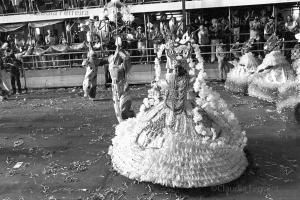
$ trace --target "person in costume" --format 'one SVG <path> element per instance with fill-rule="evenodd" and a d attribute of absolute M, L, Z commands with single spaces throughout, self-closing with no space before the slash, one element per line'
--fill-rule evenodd
<path fill-rule="evenodd" d="M 3 101 L 7 99 L 9 94 L 9 87 L 8 89 L 7 85 L 5 81 L 4 72 L 5 67 L 4 69 L 4 64 L 2 58 L 0 58 L 0 101 Z"/>
<path fill-rule="evenodd" d="M 199 45 L 194 45 L 196 56 L 199 62 L 196 66 L 191 56 L 192 45 L 172 43 L 165 48 L 167 56 L 171 57 L 172 63 L 164 79 L 160 79 L 160 74 L 158 73 L 152 88 L 149 92 L 148 98 L 145 98 L 137 116 L 123 121 L 116 127 L 115 136 L 109 149 L 113 167 L 117 171 L 128 178 L 140 181 L 151 182 L 171 187 L 186 188 L 202 187 L 218 185 L 229 182 L 239 177 L 247 167 L 248 163 L 243 150 L 247 140 L 244 133 L 240 128 L 234 114 L 228 110 L 226 104 L 217 93 L 211 90 L 206 84 L 204 80 L 205 75 Z M 155 61 L 158 69 L 160 65 L 159 57 Z M 195 70 L 199 71 L 198 77 L 194 74 Z"/>
<path fill-rule="evenodd" d="M 86 68 L 86 73 L 84 78 L 83 85 L 84 97 L 88 97 L 92 100 L 96 98 L 97 79 L 98 67 L 101 66 L 102 66 L 108 62 L 104 60 L 99 58 L 98 59 L 96 53 L 90 48 L 89 52 L 88 53 L 87 58 L 83 60 L 82 66 Z"/>
<path fill-rule="evenodd" d="M 117 35 L 115 45 L 116 45 L 116 49 L 115 53 L 108 58 L 109 66 L 109 70 L 112 80 L 112 87 L 114 106 L 116 116 L 119 122 L 135 116 L 132 106 L 132 102 L 131 97 L 129 94 L 129 88 L 127 80 L 127 76 L 131 68 L 130 57 L 129 53 L 122 48 L 122 42 L 121 38 Z"/>
<path fill-rule="evenodd" d="M 227 78 L 225 84 L 225 89 L 232 92 L 236 93 L 240 93 L 246 95 L 248 90 L 249 82 L 250 82 L 252 73 L 255 72 L 259 64 L 259 60 L 253 55 L 253 53 L 249 51 L 252 50 L 253 44 L 255 40 L 254 38 L 250 38 L 242 47 L 241 49 L 242 55 L 239 59 L 239 60 L 236 66 L 232 69 L 230 71 L 227 75 Z M 231 52 L 235 51 L 233 48 Z M 236 49 L 236 46 L 232 47 Z"/>
<path fill-rule="evenodd" d="M 10 77 L 12 90 L 12 94 L 21 94 L 22 92 L 22 90 L 20 78 L 21 74 L 20 69 L 22 65 L 21 61 L 17 59 L 12 49 L 7 49 L 6 51 L 6 55 L 4 59 L 4 64 L 6 67 L 10 72 Z M 17 83 L 17 88 L 16 86 Z"/>
<path fill-rule="evenodd" d="M 280 113 L 283 109 L 290 108 L 296 109 L 295 110 L 295 117 L 300 123 L 300 44 L 296 44 L 294 48 L 291 51 L 291 59 L 293 60 L 292 65 L 294 71 L 296 75 L 296 77 L 294 80 L 290 80 L 279 88 L 279 100 L 277 104 L 277 109 Z"/>
<path fill-rule="evenodd" d="M 265 44 L 264 48 L 266 55 L 262 63 L 258 67 L 256 71 L 253 75 L 251 82 L 248 89 L 249 96 L 256 97 L 269 102 L 274 102 L 278 101 L 279 95 L 279 88 L 285 84 L 289 81 L 293 81 L 295 77 L 294 71 L 289 63 L 281 52 L 280 49 L 281 41 L 276 35 L 272 35 Z"/>

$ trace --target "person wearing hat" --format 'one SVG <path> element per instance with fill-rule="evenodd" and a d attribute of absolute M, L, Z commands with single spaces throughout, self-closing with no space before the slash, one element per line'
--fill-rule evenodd
<path fill-rule="evenodd" d="M 143 59 L 146 55 L 146 37 L 145 33 L 142 32 L 142 27 L 140 26 L 138 26 L 136 36 L 137 41 L 138 39 L 138 50 L 141 56 L 140 61 L 142 64 Z"/>
<path fill-rule="evenodd" d="M 274 17 L 270 17 L 268 23 L 265 24 L 264 31 L 264 39 L 267 41 L 270 37 L 271 35 L 275 33 L 276 28 L 275 27 Z"/>
<path fill-rule="evenodd" d="M 7 49 L 6 52 L 6 56 L 4 59 L 4 65 L 10 72 L 11 85 L 12 89 L 12 94 L 21 94 L 22 91 L 20 79 L 20 68 L 22 64 L 15 56 L 12 49 Z M 17 84 L 17 89 L 16 86 L 16 82 Z"/>

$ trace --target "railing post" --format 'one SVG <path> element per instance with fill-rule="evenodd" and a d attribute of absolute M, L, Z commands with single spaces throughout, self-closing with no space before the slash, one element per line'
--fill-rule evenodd
<path fill-rule="evenodd" d="M 149 38 L 147 32 L 147 24 L 146 15 L 144 12 L 144 23 L 145 31 L 146 43 L 145 41 L 146 45 L 146 51 L 147 63 L 149 63 L 148 50 L 148 41 L 149 43 L 148 38 Z M 148 17 L 148 21 L 149 23 L 149 19 Z"/>
<path fill-rule="evenodd" d="M 185 33 L 186 29 L 186 11 L 185 4 L 185 0 L 182 0 L 182 10 L 183 24 L 183 33 Z"/>

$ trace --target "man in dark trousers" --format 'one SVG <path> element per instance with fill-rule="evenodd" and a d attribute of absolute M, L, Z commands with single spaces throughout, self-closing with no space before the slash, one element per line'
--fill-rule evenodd
<path fill-rule="evenodd" d="M 11 85 L 13 94 L 21 94 L 22 90 L 21 88 L 20 75 L 20 68 L 22 64 L 21 61 L 17 60 L 14 54 L 12 49 L 7 49 L 6 53 L 6 57 L 4 58 L 4 62 L 6 66 L 6 68 L 10 71 Z M 17 92 L 16 86 L 16 82 L 17 84 L 18 91 Z"/>

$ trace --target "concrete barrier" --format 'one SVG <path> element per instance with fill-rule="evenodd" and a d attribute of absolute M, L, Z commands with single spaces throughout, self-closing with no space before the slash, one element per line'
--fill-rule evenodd
<path fill-rule="evenodd" d="M 69 87 L 73 87 L 82 86 L 82 82 L 85 74 L 85 68 L 61 68 L 57 69 L 33 70 L 27 70 L 25 73 L 27 88 L 46 88 Z M 154 69 L 154 64 L 146 64 L 144 65 L 136 65 L 132 66 L 132 69 L 129 75 L 129 83 L 134 84 L 144 84 L 151 83 L 154 79 L 155 74 Z M 206 71 L 208 76 L 207 79 L 209 80 L 218 78 L 215 76 L 218 74 L 216 68 L 209 67 Z M 98 74 L 98 84 L 101 85 L 105 82 L 104 76 L 104 72 L 103 67 L 99 67 Z M 6 82 L 10 88 L 11 87 L 10 83 L 9 74 L 3 72 Z M 21 84 L 24 89 L 24 78 L 21 78 Z M 165 73 L 166 70 L 164 66 L 162 66 L 162 73 Z"/>

